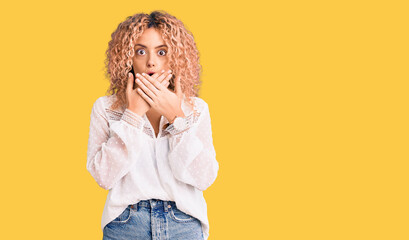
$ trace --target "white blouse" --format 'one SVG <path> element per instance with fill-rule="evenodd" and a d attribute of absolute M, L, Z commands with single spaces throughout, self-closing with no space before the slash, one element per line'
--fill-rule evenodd
<path fill-rule="evenodd" d="M 208 105 L 205 101 L 198 97 L 194 97 L 195 106 L 192 110 L 186 103 L 186 96 L 182 102 L 182 109 L 186 117 L 186 127 L 180 131 L 175 130 L 172 124 L 163 129 L 168 120 L 161 115 L 158 137 L 146 115 L 140 116 L 127 109 L 119 110 L 110 108 L 117 95 L 101 96 L 96 100 L 91 111 L 89 136 L 87 154 L 87 169 L 99 185 L 103 188 L 109 190 L 103 212 L 101 224 L 102 229 L 111 221 L 121 214 L 129 204 L 134 204 L 140 201 L 154 198 L 163 200 L 174 201 L 180 210 L 200 220 L 205 239 L 209 237 L 209 224 L 207 216 L 207 206 L 202 191 L 206 190 L 215 180 L 218 172 L 219 166 L 213 144 L 210 115 Z"/>

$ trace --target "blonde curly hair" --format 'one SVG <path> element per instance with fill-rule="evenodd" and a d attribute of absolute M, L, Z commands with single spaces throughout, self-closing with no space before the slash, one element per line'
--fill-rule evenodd
<path fill-rule="evenodd" d="M 186 29 L 181 21 L 164 11 L 158 10 L 150 14 L 140 13 L 127 17 L 126 20 L 120 23 L 117 28 L 111 35 L 112 39 L 108 42 L 108 49 L 106 50 L 105 69 L 105 76 L 110 80 L 110 86 L 106 93 L 112 95 L 116 94 L 116 101 L 110 106 L 114 109 L 121 108 L 126 108 L 127 104 L 126 93 L 126 89 L 129 72 L 133 72 L 133 66 L 134 47 L 138 38 L 143 34 L 144 30 L 153 27 L 160 32 L 165 43 L 168 47 L 168 51 L 169 65 L 172 70 L 173 75 L 170 81 L 169 87 L 173 92 L 175 88 L 175 76 L 181 76 L 180 84 L 182 92 L 188 100 L 188 104 L 193 108 L 193 96 L 197 96 L 201 86 L 200 76 L 202 72 L 202 67 L 199 62 L 199 54 L 192 33 Z"/>

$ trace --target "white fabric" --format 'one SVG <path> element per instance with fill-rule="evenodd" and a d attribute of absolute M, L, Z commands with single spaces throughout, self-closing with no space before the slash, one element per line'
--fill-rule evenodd
<path fill-rule="evenodd" d="M 215 180 L 218 172 L 219 166 L 213 144 L 210 115 L 208 105 L 204 100 L 198 97 L 194 97 L 195 107 L 191 109 L 184 98 L 181 106 L 184 113 L 190 120 L 185 129 L 179 132 L 174 130 L 171 125 L 163 129 L 168 120 L 161 115 L 159 133 L 157 137 L 145 113 L 142 117 L 128 110 L 116 110 L 109 108 L 117 96 L 113 95 L 100 97 L 96 100 L 91 111 L 90 126 L 87 155 L 87 169 L 100 187 L 109 190 L 103 212 L 101 224 L 102 229 L 111 221 L 117 217 L 129 204 L 134 204 L 140 201 L 153 198 L 157 199 L 175 201 L 177 208 L 201 221 L 205 240 L 209 235 L 209 224 L 207 214 L 207 206 L 202 191 L 206 190 Z"/>

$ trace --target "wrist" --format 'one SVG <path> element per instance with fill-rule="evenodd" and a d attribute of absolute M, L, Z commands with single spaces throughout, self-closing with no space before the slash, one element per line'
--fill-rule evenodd
<path fill-rule="evenodd" d="M 182 117 L 182 118 L 186 117 L 182 110 L 179 111 L 175 113 L 171 114 L 170 114 L 167 116 L 166 117 L 168 120 L 169 124 L 173 124 L 174 120 L 178 117 Z"/>

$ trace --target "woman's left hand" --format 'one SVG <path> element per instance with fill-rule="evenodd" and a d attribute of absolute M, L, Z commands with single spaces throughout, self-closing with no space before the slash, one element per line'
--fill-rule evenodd
<path fill-rule="evenodd" d="M 150 76 L 144 73 L 141 75 L 137 73 L 137 82 L 140 87 L 137 92 L 145 99 L 148 104 L 160 114 L 166 117 L 170 122 L 176 116 L 185 117 L 185 116 L 181 108 L 181 103 L 183 99 L 183 94 L 181 90 L 180 83 L 180 77 L 176 77 L 175 88 L 175 92 L 168 89 L 167 86 L 162 85 L 154 76 Z"/>

